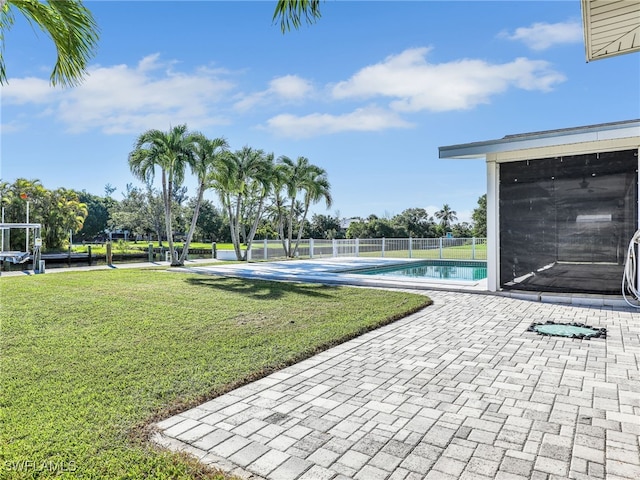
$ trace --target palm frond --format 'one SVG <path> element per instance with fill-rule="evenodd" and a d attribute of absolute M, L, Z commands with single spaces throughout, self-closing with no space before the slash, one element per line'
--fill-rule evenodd
<path fill-rule="evenodd" d="M 281 30 L 284 33 L 292 28 L 297 29 L 301 26 L 303 19 L 309 25 L 315 23 L 316 20 L 322 16 L 319 8 L 320 0 L 278 0 L 273 17 L 273 23 L 280 23 Z"/>
<path fill-rule="evenodd" d="M 86 73 L 88 62 L 95 55 L 98 39 L 98 27 L 91 13 L 80 0 L 53 0 L 45 3 L 38 0 L 9 0 L 5 6 L 9 8 L 14 7 L 22 13 L 31 23 L 36 25 L 51 37 L 57 51 L 57 58 L 50 78 L 52 85 L 71 86 L 80 84 Z M 4 62 L 0 62 L 0 83 L 6 83 Z M 3 22 L 0 28 L 5 30 L 5 12 L 3 11 Z"/>

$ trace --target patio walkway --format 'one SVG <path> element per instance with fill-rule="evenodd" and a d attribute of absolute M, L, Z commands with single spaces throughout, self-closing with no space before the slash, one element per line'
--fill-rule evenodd
<path fill-rule="evenodd" d="M 640 479 L 640 312 L 542 303 L 490 295 L 428 291 L 435 304 L 422 311 L 315 356 L 157 424 L 156 442 L 169 448 L 188 451 L 206 463 L 247 478 L 282 480 L 330 479 L 395 480 L 438 479 L 508 480 L 603 479 Z M 609 330 L 607 339 L 582 340 L 540 336 L 525 331 L 531 323 L 544 321 L 579 322 Z"/>

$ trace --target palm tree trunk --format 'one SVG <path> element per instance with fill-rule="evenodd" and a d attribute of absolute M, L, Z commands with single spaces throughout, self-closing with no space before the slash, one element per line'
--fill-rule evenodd
<path fill-rule="evenodd" d="M 171 204 L 173 188 L 173 176 L 171 172 L 169 172 L 168 186 L 167 191 L 167 198 L 165 198 L 165 219 L 167 227 L 167 232 L 170 251 L 171 266 L 179 266 L 174 245 L 173 237 L 173 233 L 171 213 Z"/>
<path fill-rule="evenodd" d="M 291 246 L 292 248 L 293 228 L 293 220 L 295 201 L 295 197 L 292 200 L 288 221 L 287 242 L 287 247 L 286 251 L 287 257 L 292 257 L 292 253 Z"/>
<path fill-rule="evenodd" d="M 284 231 L 284 221 L 281 211 L 279 214 L 278 233 L 281 240 L 281 241 L 285 255 L 286 257 L 287 253 L 286 242 L 286 237 Z"/>
<path fill-rule="evenodd" d="M 275 200 L 276 204 L 277 220 L 277 232 L 281 241 L 285 253 L 286 255 L 286 245 L 284 231 L 284 225 L 283 210 L 284 206 L 282 205 L 281 200 L 278 195 Z"/>
<path fill-rule="evenodd" d="M 241 260 L 241 254 L 239 242 L 239 235 L 237 230 L 238 222 L 236 215 L 234 215 L 230 195 L 227 195 L 227 199 L 226 204 L 229 218 L 230 232 L 232 242 L 236 256 L 237 260 Z"/>
<path fill-rule="evenodd" d="M 167 178 L 166 171 L 163 167 L 162 172 L 162 191 L 164 207 L 165 221 L 165 228 L 168 242 L 173 262 L 173 245 L 171 232 L 171 228 L 170 209 L 169 204 L 167 200 L 170 194 L 170 188 L 167 184 Z"/>
<path fill-rule="evenodd" d="M 242 194 L 238 194 L 237 197 L 235 218 L 234 219 L 235 236 L 233 239 L 234 247 L 236 254 L 238 260 L 242 260 L 241 242 L 240 235 L 240 214 L 241 210 Z"/>
<path fill-rule="evenodd" d="M 265 196 L 262 196 L 260 200 L 254 221 L 247 238 L 247 244 L 245 253 L 242 260 L 247 260 L 247 255 L 251 248 L 252 243 L 259 223 L 264 203 Z"/>
<path fill-rule="evenodd" d="M 184 246 L 184 247 L 179 259 L 179 264 L 183 266 L 188 254 L 189 247 L 195 230 L 198 218 L 199 212 L 204 194 L 205 186 L 204 182 L 200 182 L 198 190 L 198 195 L 191 223 Z"/>
<path fill-rule="evenodd" d="M 233 245 L 237 256 L 236 242 L 235 221 L 233 213 L 233 209 L 231 203 L 231 199 L 229 194 L 225 194 L 224 205 L 226 207 L 229 220 L 230 234 Z"/>
<path fill-rule="evenodd" d="M 294 250 L 293 251 L 293 252 L 294 257 L 298 250 L 299 244 L 301 240 L 302 235 L 304 226 L 304 222 L 308 213 L 309 205 L 310 207 L 310 202 L 306 200 L 305 204 L 305 208 L 304 212 L 299 229 L 298 230 L 297 238 Z"/>

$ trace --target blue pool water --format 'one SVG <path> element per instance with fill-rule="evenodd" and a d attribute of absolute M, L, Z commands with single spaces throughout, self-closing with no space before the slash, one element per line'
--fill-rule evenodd
<path fill-rule="evenodd" d="M 385 267 L 379 267 L 368 269 L 348 272 L 352 274 L 373 275 L 421 278 L 433 279 L 464 280 L 471 281 L 483 279 L 487 277 L 487 273 L 486 262 L 448 261 L 431 260 L 427 261 L 413 262 L 403 264 L 398 264 Z"/>

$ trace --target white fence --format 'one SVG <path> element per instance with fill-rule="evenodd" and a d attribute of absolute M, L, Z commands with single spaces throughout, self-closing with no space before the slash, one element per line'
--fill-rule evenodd
<path fill-rule="evenodd" d="M 377 239 L 352 239 L 330 240 L 304 239 L 300 242 L 296 256 L 298 258 L 343 257 L 346 256 L 433 259 L 462 260 L 486 260 L 486 238 L 379 238 Z M 260 240 L 253 243 L 250 254 L 248 258 L 252 260 L 270 260 L 286 258 L 281 240 Z"/>

